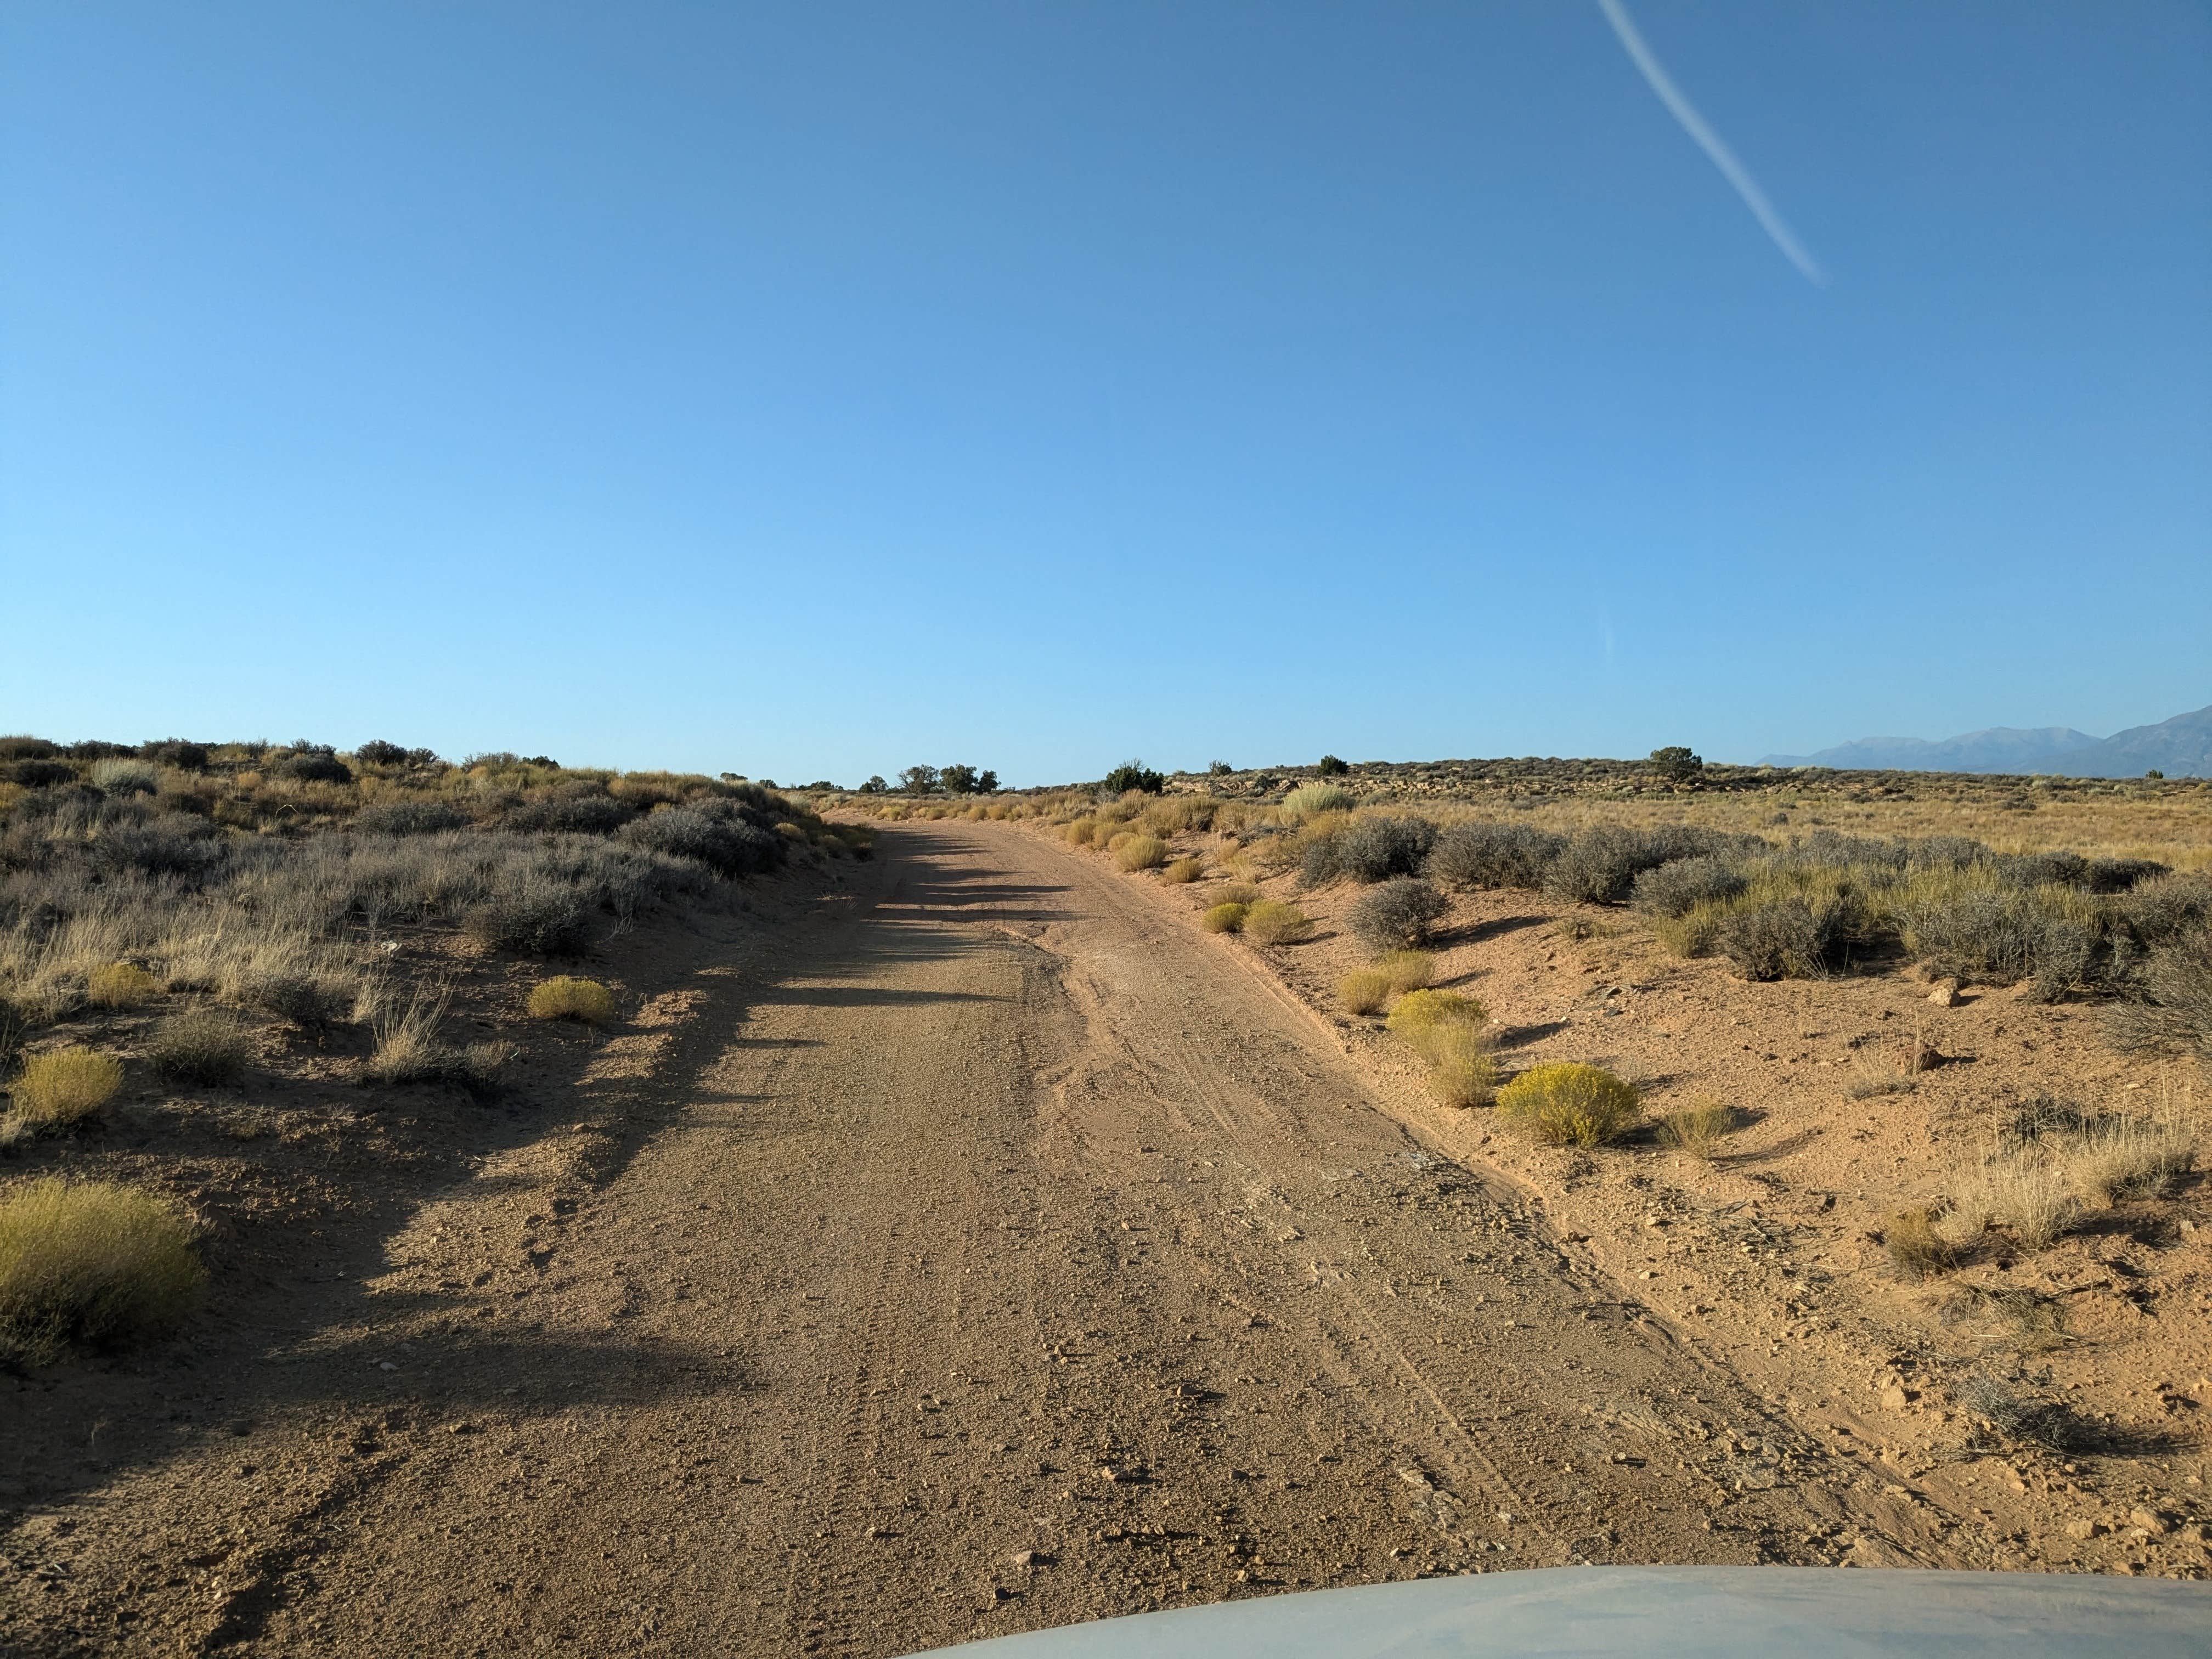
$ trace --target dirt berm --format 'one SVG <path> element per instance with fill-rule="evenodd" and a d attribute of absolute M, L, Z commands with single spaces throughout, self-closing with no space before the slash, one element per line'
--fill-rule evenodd
<path fill-rule="evenodd" d="M 1382 1109 L 1338 1048 L 1286 994 L 1093 860 L 995 824 L 885 826 L 854 886 L 739 949 L 696 939 L 670 956 L 659 993 L 584 1073 L 576 1108 L 415 1209 L 337 1296 L 301 1286 L 292 1320 L 188 1367 L 155 1364 L 127 1409 L 174 1430 L 110 1431 L 72 1496 L 16 1517 L 0 1644 L 43 1652 L 895 1654 L 976 1636 L 1282 1589 L 1585 1561 L 1982 1564 L 1990 1541 L 1926 1526 L 1908 1494 L 1820 1448 L 1616 1286 L 1570 1264 L 1532 1206 L 1442 1157 Z M 91 1434 L 53 1399 L 34 1431 Z"/>

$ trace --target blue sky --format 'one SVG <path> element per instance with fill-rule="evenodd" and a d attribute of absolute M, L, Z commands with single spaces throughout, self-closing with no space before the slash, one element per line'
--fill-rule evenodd
<path fill-rule="evenodd" d="M 17 4 L 0 14 L 0 727 L 61 736 L 307 736 L 850 781 L 916 761 L 970 760 L 1019 783 L 1093 776 L 1132 753 L 1165 766 L 1508 754 L 1637 755 L 1668 742 L 1742 759 L 1861 736 L 2065 722 L 2100 734 L 2212 702 L 2212 22 L 2197 3 L 1626 3 L 1647 46 L 1826 276 L 1808 281 L 1649 85 L 1595 3 L 711 5 Z"/>

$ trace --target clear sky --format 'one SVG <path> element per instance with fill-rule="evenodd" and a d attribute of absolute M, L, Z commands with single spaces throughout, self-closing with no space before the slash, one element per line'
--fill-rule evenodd
<path fill-rule="evenodd" d="M 1735 759 L 1867 735 L 2066 723 L 2100 734 L 2212 702 L 2212 10 L 2191 0 L 1574 3 L 13 3 L 0 24 L 0 728 L 73 737 L 309 737 L 851 781 L 917 761 L 990 764 L 1016 783 L 1092 776 L 1133 753 L 1162 766 L 1528 754 L 1638 755 L 1668 742 Z"/>

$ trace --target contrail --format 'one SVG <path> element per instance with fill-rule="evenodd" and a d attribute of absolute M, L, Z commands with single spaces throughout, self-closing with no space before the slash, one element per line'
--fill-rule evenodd
<path fill-rule="evenodd" d="M 1810 282 L 1825 286 L 1826 275 L 1771 204 L 1752 175 L 1674 82 L 1642 37 L 1621 0 L 1596 0 L 1621 44 L 1656 95 L 1731 185 L 1780 251 Z"/>

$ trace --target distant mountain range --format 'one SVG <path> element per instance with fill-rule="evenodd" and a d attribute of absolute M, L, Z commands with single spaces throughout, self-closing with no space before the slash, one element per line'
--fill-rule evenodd
<path fill-rule="evenodd" d="M 2140 777 L 2153 769 L 2170 776 L 2212 776 L 2212 706 L 2152 725 L 2130 728 L 2101 739 L 2070 727 L 1991 728 L 1936 741 L 1907 738 L 1867 738 L 1802 756 L 1769 755 L 1759 763 L 1774 766 L 2100 777 Z"/>

